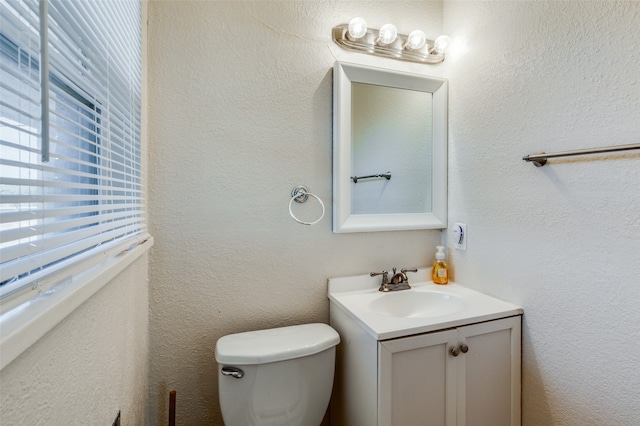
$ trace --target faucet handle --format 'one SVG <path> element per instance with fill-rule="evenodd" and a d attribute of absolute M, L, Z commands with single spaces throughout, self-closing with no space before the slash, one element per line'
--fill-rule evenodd
<path fill-rule="evenodd" d="M 382 281 L 378 290 L 379 291 L 385 292 L 389 291 L 388 271 L 384 270 L 381 272 L 371 272 L 370 275 L 372 277 L 379 276 L 377 275 L 382 275 Z"/>
<path fill-rule="evenodd" d="M 382 284 L 387 284 L 388 282 L 388 271 L 384 270 L 381 272 L 371 272 L 370 275 L 372 277 L 379 276 L 377 275 L 382 275 Z"/>

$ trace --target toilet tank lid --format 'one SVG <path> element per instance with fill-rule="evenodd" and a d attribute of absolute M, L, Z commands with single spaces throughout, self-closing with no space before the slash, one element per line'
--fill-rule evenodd
<path fill-rule="evenodd" d="M 281 361 L 315 354 L 337 345 L 340 341 L 338 333 L 327 324 L 315 323 L 278 328 L 246 332 L 224 336 L 217 341 L 215 349 L 215 357 L 217 362 L 221 364 L 250 365 Z"/>

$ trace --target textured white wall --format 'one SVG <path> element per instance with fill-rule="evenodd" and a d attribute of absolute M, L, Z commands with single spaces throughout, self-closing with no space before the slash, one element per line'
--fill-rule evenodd
<path fill-rule="evenodd" d="M 148 370 L 148 314 L 147 255 L 143 255 L 19 357 L 0 372 L 0 422 L 1 426 L 22 425 L 36 426 L 91 425 L 111 425 L 120 409 L 122 425 L 145 425 Z"/>
<path fill-rule="evenodd" d="M 451 262 L 456 280 L 524 306 L 523 414 L 525 426 L 554 425 L 637 425 L 640 421 L 640 370 L 638 366 L 640 342 L 640 154 L 612 155 L 607 158 L 586 157 L 552 161 L 541 169 L 520 160 L 525 154 L 640 142 L 640 2 L 470 2 L 444 1 L 444 30 L 458 40 L 466 39 L 466 54 L 453 53 L 443 72 L 450 81 L 449 221 L 468 223 L 468 252 L 451 251 Z"/>
<path fill-rule="evenodd" d="M 166 424 L 168 391 L 177 389 L 177 420 L 180 425 L 220 424 L 214 344 L 221 335 L 247 330 L 317 321 L 328 322 L 327 277 L 358 274 L 395 266 L 427 266 L 441 235 L 439 231 L 336 234 L 331 233 L 332 183 L 332 67 L 336 58 L 375 65 L 377 58 L 343 52 L 330 41 L 330 28 L 360 14 L 376 29 L 387 21 L 395 23 L 403 34 L 422 27 L 432 39 L 441 32 L 442 6 L 441 2 L 409 1 L 369 1 L 232 1 L 155 1 L 150 3 L 150 204 L 152 231 L 155 238 L 150 267 L 150 424 Z M 287 207 L 292 187 L 304 183 L 325 202 L 328 214 L 319 224 L 309 227 L 298 224 L 289 217 Z M 404 69 L 441 76 L 441 66 L 403 65 Z M 316 207 L 312 200 L 295 208 L 298 214 L 311 220 Z"/>

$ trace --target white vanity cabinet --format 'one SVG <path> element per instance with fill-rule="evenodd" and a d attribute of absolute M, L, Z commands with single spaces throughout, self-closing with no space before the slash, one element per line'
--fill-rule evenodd
<path fill-rule="evenodd" d="M 501 319 L 434 332 L 378 342 L 377 425 L 392 426 L 400 425 L 443 426 L 520 426 L 521 316 L 515 316 Z"/>
<path fill-rule="evenodd" d="M 330 324 L 342 337 L 336 353 L 336 371 L 330 411 L 331 426 L 521 426 L 521 320 L 523 311 L 521 307 L 451 282 L 443 287 L 429 282 L 431 268 L 419 269 L 409 290 L 385 293 L 378 291 L 379 281 L 367 275 L 329 279 Z"/>

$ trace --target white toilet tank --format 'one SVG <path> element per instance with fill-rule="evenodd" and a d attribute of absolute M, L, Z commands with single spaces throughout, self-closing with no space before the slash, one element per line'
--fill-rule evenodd
<path fill-rule="evenodd" d="M 232 334 L 220 338 L 216 344 L 215 355 L 218 367 L 219 400 L 225 426 L 315 426 L 321 423 L 328 405 L 332 389 L 335 364 L 335 347 L 340 341 L 338 333 L 328 325 L 318 323 Z"/>

